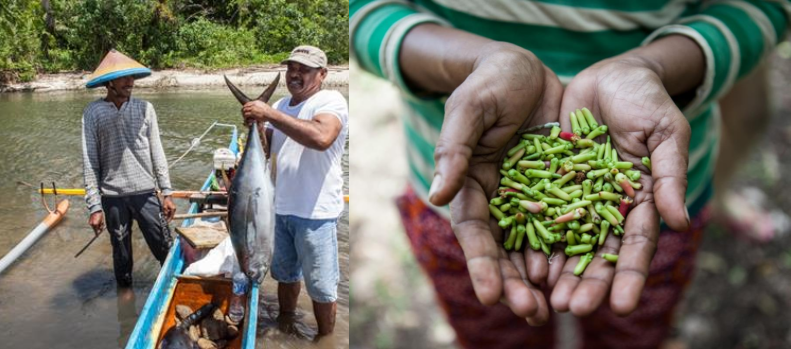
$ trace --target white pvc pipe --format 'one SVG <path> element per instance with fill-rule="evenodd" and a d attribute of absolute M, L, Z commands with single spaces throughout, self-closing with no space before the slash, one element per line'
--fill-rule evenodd
<path fill-rule="evenodd" d="M 67 211 L 69 206 L 69 200 L 63 200 L 58 203 L 55 211 L 51 213 L 32 231 L 16 246 L 0 260 L 0 273 L 1 273 L 25 252 L 46 232 L 52 227 L 60 222 Z"/>

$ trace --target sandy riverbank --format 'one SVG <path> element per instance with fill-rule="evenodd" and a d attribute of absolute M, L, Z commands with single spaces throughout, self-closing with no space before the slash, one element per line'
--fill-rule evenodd
<path fill-rule="evenodd" d="M 225 85 L 223 75 L 227 75 L 237 86 L 252 85 L 263 85 L 272 81 L 276 73 L 285 73 L 285 66 L 272 65 L 208 71 L 193 69 L 154 71 L 151 76 L 136 81 L 136 88 L 175 88 L 180 87 L 194 89 L 211 88 Z M 43 92 L 84 89 L 91 71 L 50 74 L 40 74 L 36 80 L 30 82 L 5 85 L 0 85 L 0 92 Z M 324 82 L 327 87 L 349 86 L 349 66 L 331 66 L 327 77 Z M 281 78 L 280 85 L 284 85 L 286 80 Z"/>

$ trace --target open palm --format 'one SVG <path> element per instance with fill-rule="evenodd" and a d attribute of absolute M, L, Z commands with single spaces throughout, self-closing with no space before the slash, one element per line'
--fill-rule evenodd
<path fill-rule="evenodd" d="M 649 266 L 657 247 L 660 214 L 670 228 L 682 231 L 689 227 L 689 219 L 684 200 L 687 183 L 686 177 L 690 128 L 688 122 L 669 96 L 657 74 L 637 62 L 613 59 L 601 62 L 578 74 L 570 83 L 564 92 L 560 115 L 567 115 L 576 108 L 588 107 L 600 122 L 608 126 L 612 142 L 621 159 L 635 163 L 642 174 L 640 181 L 643 190 L 638 190 L 632 208 L 625 221 L 624 235 L 620 237 L 610 235 L 596 256 L 606 253 L 619 254 L 619 260 L 615 265 L 599 257 L 595 258 L 581 276 L 574 276 L 573 271 L 580 257 L 568 258 L 551 296 L 552 307 L 558 311 L 570 311 L 579 317 L 595 312 L 609 293 L 611 309 L 617 314 L 626 315 L 635 310 L 648 275 Z M 649 156 L 653 165 L 651 170 L 641 164 L 641 157 Z M 561 117 L 562 128 L 567 131 L 572 130 L 568 117 Z"/>
<path fill-rule="evenodd" d="M 526 318 L 529 323 L 536 325 L 545 323 L 549 316 L 547 303 L 542 292 L 528 280 L 525 257 L 521 252 L 508 254 L 502 247 L 503 232 L 489 215 L 488 200 L 497 190 L 500 178 L 499 170 L 507 150 L 519 141 L 518 131 L 534 125 L 557 121 L 562 87 L 556 76 L 530 53 L 512 45 L 504 45 L 500 51 L 476 63 L 474 71 L 451 95 L 446 104 L 442 130 L 435 151 L 436 172 L 430 195 L 431 202 L 436 205 L 450 204 L 452 227 L 464 252 L 475 292 L 481 302 L 490 306 L 503 299 L 518 316 Z M 528 253 L 533 258 L 546 257 Z"/>

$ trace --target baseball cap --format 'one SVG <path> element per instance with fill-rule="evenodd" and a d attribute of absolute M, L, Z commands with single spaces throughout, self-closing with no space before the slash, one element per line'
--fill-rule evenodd
<path fill-rule="evenodd" d="M 288 59 L 284 60 L 281 64 L 286 64 L 291 61 L 299 63 L 314 68 L 323 68 L 327 66 L 327 61 L 326 54 L 320 49 L 314 46 L 302 45 L 293 49 Z"/>

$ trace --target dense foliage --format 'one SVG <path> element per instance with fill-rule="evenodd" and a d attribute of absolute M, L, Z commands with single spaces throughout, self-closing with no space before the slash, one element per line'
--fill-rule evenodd
<path fill-rule="evenodd" d="M 294 47 L 303 44 L 315 45 L 325 50 L 331 64 L 348 62 L 348 0 L 79 0 L 75 1 L 55 0 L 1 0 L 0 5 L 0 82 L 11 80 L 31 80 L 37 72 L 49 72 L 67 70 L 92 70 L 110 48 L 114 48 L 153 68 L 180 68 L 185 67 L 216 68 L 278 62 Z"/>

